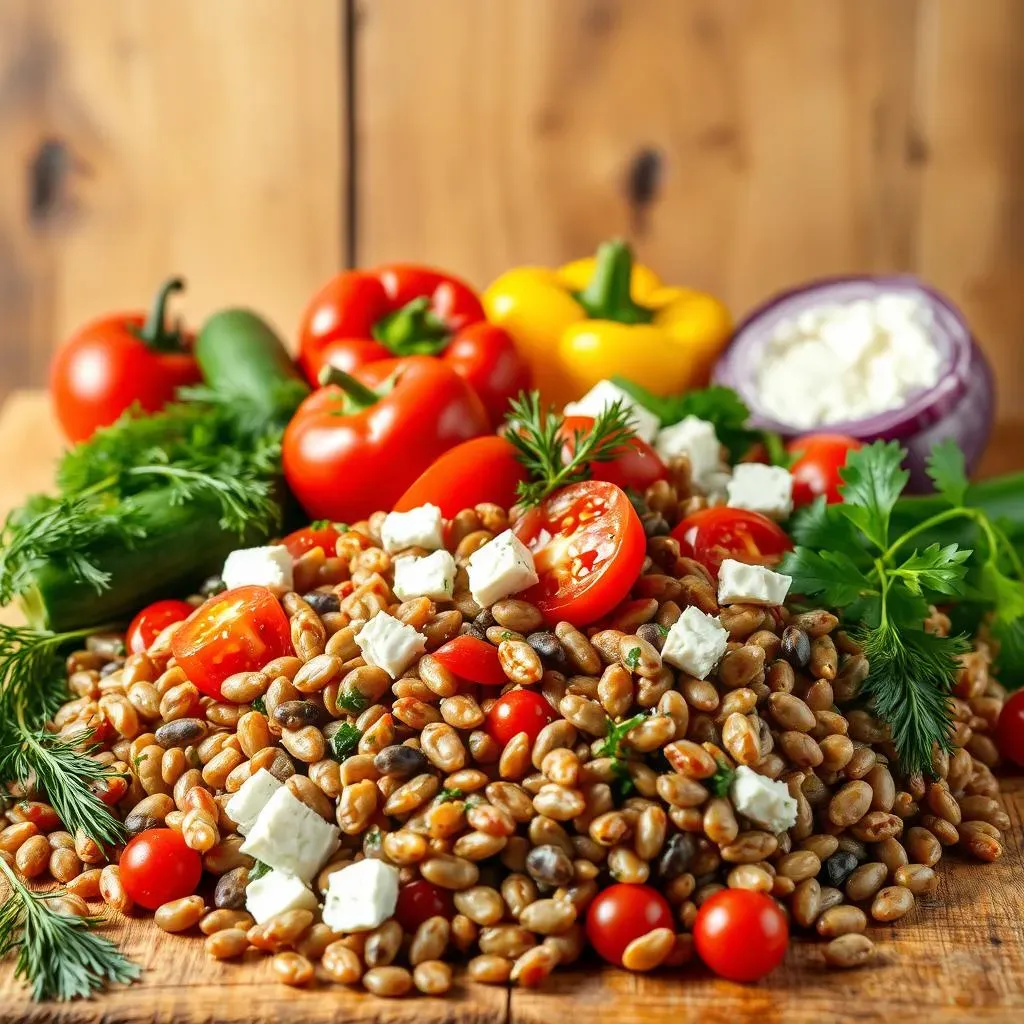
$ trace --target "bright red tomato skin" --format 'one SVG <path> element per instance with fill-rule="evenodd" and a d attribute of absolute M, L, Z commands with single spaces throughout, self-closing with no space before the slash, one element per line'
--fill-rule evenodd
<path fill-rule="evenodd" d="M 679 541 L 682 555 L 696 559 L 716 577 L 723 560 L 730 558 L 745 562 L 774 564 L 782 554 L 793 549 L 792 541 L 780 526 L 762 514 L 748 510 L 718 506 L 697 511 L 684 519 L 672 530 L 672 536 Z"/>
<path fill-rule="evenodd" d="M 444 350 L 442 358 L 474 388 L 486 408 L 493 427 L 499 427 L 508 411 L 509 402 L 531 386 L 531 373 L 528 365 L 518 351 L 511 337 L 504 329 L 485 321 L 480 321 L 465 328 L 455 335 Z"/>
<path fill-rule="evenodd" d="M 669 471 L 654 448 L 635 435 L 627 445 L 623 445 L 615 459 L 605 462 L 595 462 L 591 464 L 591 478 L 612 483 L 624 490 L 630 489 L 643 493 L 648 486 L 667 477 Z M 594 426 L 594 417 L 572 416 L 565 418 L 560 433 L 564 439 L 563 458 L 567 462 L 575 449 L 571 439 L 575 431 L 586 433 Z"/>
<path fill-rule="evenodd" d="M 755 981 L 767 975 L 783 961 L 789 941 L 789 930 L 785 915 L 772 898 L 763 893 L 741 889 L 726 889 L 715 894 L 702 904 L 695 921 L 693 931 L 696 950 L 706 965 L 718 975 L 739 983 Z"/>
<path fill-rule="evenodd" d="M 588 907 L 586 922 L 587 938 L 594 950 L 606 961 L 617 966 L 622 966 L 622 955 L 629 943 L 657 928 L 675 928 L 675 922 L 670 905 L 656 889 L 648 885 L 617 883 L 600 892 Z"/>
<path fill-rule="evenodd" d="M 503 746 L 522 731 L 526 733 L 532 746 L 541 730 L 557 717 L 545 698 L 535 691 L 528 689 L 509 690 L 493 704 L 487 715 L 486 728 L 492 738 Z"/>
<path fill-rule="evenodd" d="M 795 508 L 809 504 L 818 496 L 824 494 L 828 503 L 836 503 L 842 500 L 838 489 L 842 482 L 838 471 L 844 466 L 849 452 L 861 448 L 863 444 L 856 439 L 845 435 L 827 434 L 812 434 L 797 438 L 787 444 L 787 452 L 798 457 L 789 469 L 793 479 L 793 498 Z"/>
<path fill-rule="evenodd" d="M 423 879 L 419 879 L 405 884 L 399 890 L 395 916 L 407 934 L 412 934 L 425 921 L 434 916 L 442 916 L 449 920 L 454 916 L 453 898 L 449 892 Z"/>
<path fill-rule="evenodd" d="M 137 904 L 149 910 L 155 910 L 165 903 L 192 895 L 198 886 L 202 873 L 202 856 L 188 847 L 180 834 L 171 828 L 145 830 L 127 844 L 119 860 L 120 877 L 128 896 Z"/>
<path fill-rule="evenodd" d="M 996 728 L 996 735 L 1000 751 L 1005 758 L 1019 767 L 1024 768 L 1024 689 L 1011 696 L 1004 704 Z"/>
<path fill-rule="evenodd" d="M 336 553 L 336 545 L 341 533 L 332 523 L 314 523 L 307 527 L 295 531 L 284 538 L 280 543 L 286 547 L 294 559 L 317 547 L 321 547 L 327 557 L 334 557 Z"/>
<path fill-rule="evenodd" d="M 470 635 L 461 635 L 449 641 L 433 652 L 433 657 L 452 673 L 467 681 L 490 686 L 504 686 L 509 682 L 502 668 L 496 647 L 486 641 Z"/>
<path fill-rule="evenodd" d="M 590 480 L 565 487 L 519 518 L 512 528 L 517 537 L 531 550 L 540 581 L 520 596 L 535 605 L 552 625 L 563 620 L 577 626 L 593 624 L 625 599 L 638 578 L 646 550 L 646 539 L 642 525 L 626 494 L 612 483 Z"/>
<path fill-rule="evenodd" d="M 289 620 L 276 597 L 266 587 L 244 586 L 215 595 L 196 610 L 188 621 L 175 632 L 171 644 L 172 653 L 190 681 L 204 694 L 222 700 L 221 685 L 228 676 L 245 671 L 257 671 L 272 659 L 293 654 Z"/>
<path fill-rule="evenodd" d="M 182 600 L 162 600 L 149 605 L 137 614 L 130 624 L 126 633 L 126 647 L 129 653 L 141 653 L 146 651 L 155 639 L 166 627 L 189 617 L 194 610 L 193 606 Z"/>

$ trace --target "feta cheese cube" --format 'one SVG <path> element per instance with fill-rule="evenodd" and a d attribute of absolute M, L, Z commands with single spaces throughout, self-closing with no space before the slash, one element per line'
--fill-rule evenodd
<path fill-rule="evenodd" d="M 789 471 L 782 467 L 765 465 L 758 463 L 741 463 L 735 466 L 727 490 L 729 506 L 755 511 L 774 519 L 781 520 L 789 518 L 793 510 L 793 479 Z"/>
<path fill-rule="evenodd" d="M 398 558 L 394 563 L 394 593 L 402 601 L 407 601 L 424 595 L 434 601 L 450 600 L 453 594 L 456 565 L 453 556 L 446 550 L 438 550 L 426 557 L 416 557 L 410 556 Z"/>
<path fill-rule="evenodd" d="M 618 401 L 629 411 L 631 425 L 637 436 L 648 443 L 652 441 L 660 425 L 659 418 L 639 403 L 627 392 L 610 381 L 602 380 L 578 401 L 567 404 L 564 409 L 565 416 L 586 416 L 595 418 L 602 412 Z"/>
<path fill-rule="evenodd" d="M 236 550 L 230 553 L 225 561 L 221 575 L 227 589 L 250 585 L 263 586 L 280 596 L 293 589 L 293 559 L 287 548 L 281 544 Z"/>
<path fill-rule="evenodd" d="M 309 882 L 340 845 L 340 830 L 328 823 L 304 803 L 294 796 L 288 788 L 282 786 L 273 795 L 259 814 L 240 850 L 274 868 L 297 876 L 303 882 Z"/>
<path fill-rule="evenodd" d="M 749 564 L 726 558 L 722 563 L 719 572 L 719 582 L 718 599 L 720 605 L 739 603 L 760 604 L 770 606 L 781 605 L 787 596 L 792 580 L 790 576 L 772 571 L 763 566 Z"/>
<path fill-rule="evenodd" d="M 698 679 L 705 679 L 716 667 L 726 651 L 729 634 L 717 617 L 711 616 L 690 605 L 682 613 L 679 619 L 674 623 L 665 639 L 662 651 L 663 660 Z"/>
<path fill-rule="evenodd" d="M 384 669 L 392 678 L 397 679 L 425 648 L 426 638 L 413 627 L 380 610 L 362 628 L 354 639 L 367 663 Z"/>
<path fill-rule="evenodd" d="M 396 868 L 380 860 L 366 858 L 331 874 L 322 916 L 324 923 L 337 933 L 347 933 L 371 930 L 378 927 L 394 915 L 398 897 L 399 873 Z"/>
<path fill-rule="evenodd" d="M 713 424 L 692 415 L 659 431 L 653 445 L 660 456 L 665 459 L 685 455 L 689 459 L 692 479 L 700 488 L 705 486 L 711 474 L 718 470 L 721 456 L 721 447 Z"/>
<path fill-rule="evenodd" d="M 741 765 L 736 770 L 734 780 L 730 788 L 730 798 L 736 811 L 753 822 L 776 834 L 786 831 L 795 825 L 797 817 L 797 801 L 790 794 L 786 784 L 761 775 L 745 765 Z"/>
<path fill-rule="evenodd" d="M 466 564 L 471 595 L 478 605 L 484 608 L 509 595 L 524 590 L 538 582 L 538 578 L 531 553 L 514 534 L 511 530 L 507 530 L 474 552 Z"/>
<path fill-rule="evenodd" d="M 381 529 L 381 537 L 385 552 L 394 553 L 412 547 L 418 547 L 430 550 L 443 548 L 443 524 L 441 510 L 433 504 L 427 504 L 405 512 L 391 512 L 385 516 Z"/>
<path fill-rule="evenodd" d="M 261 877 L 250 882 L 246 888 L 246 908 L 258 925 L 278 915 L 291 910 L 304 909 L 314 911 L 318 910 L 318 901 L 311 889 L 297 876 L 281 870 L 272 870 Z"/>
<path fill-rule="evenodd" d="M 226 807 L 227 814 L 236 824 L 237 831 L 244 836 L 248 834 L 255 823 L 260 813 L 269 801 L 282 786 L 281 782 L 265 768 L 260 768 L 256 773 L 249 777 L 231 798 Z"/>

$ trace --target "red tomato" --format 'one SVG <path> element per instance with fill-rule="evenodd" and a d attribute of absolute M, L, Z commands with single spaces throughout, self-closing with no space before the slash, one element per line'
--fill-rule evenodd
<path fill-rule="evenodd" d="M 606 462 L 594 462 L 590 464 L 592 479 L 610 482 L 623 489 L 632 489 L 641 493 L 651 484 L 667 477 L 667 468 L 653 448 L 640 438 L 634 437 L 620 449 L 616 458 Z M 565 419 L 560 432 L 564 439 L 563 460 L 568 461 L 574 450 L 573 433 L 579 431 L 585 434 L 594 426 L 594 417 L 572 416 Z"/>
<path fill-rule="evenodd" d="M 336 552 L 336 544 L 341 534 L 334 524 L 328 521 L 321 520 L 313 523 L 309 526 L 295 531 L 284 538 L 281 542 L 288 550 L 294 559 L 314 548 L 320 547 L 328 557 L 333 557 Z"/>
<path fill-rule="evenodd" d="M 742 509 L 719 506 L 700 510 L 683 519 L 672 532 L 672 536 L 679 540 L 683 554 L 696 559 L 713 574 L 717 574 L 723 560 L 729 558 L 748 563 L 774 564 L 782 554 L 793 549 L 792 541 L 780 526 L 760 513 Z"/>
<path fill-rule="evenodd" d="M 789 939 L 788 924 L 784 913 L 775 901 L 764 893 L 741 889 L 726 889 L 715 894 L 702 904 L 695 921 L 693 931 L 696 950 L 706 965 L 720 976 L 739 982 L 755 981 L 769 974 L 784 958 Z"/>
<path fill-rule="evenodd" d="M 492 738 L 503 746 L 522 731 L 528 735 L 531 747 L 543 727 L 555 720 L 556 716 L 547 700 L 533 689 L 516 689 L 506 693 L 494 703 L 487 715 L 486 728 Z"/>
<path fill-rule="evenodd" d="M 1003 706 L 996 728 L 998 744 L 1003 756 L 1018 766 L 1024 768 L 1024 689 L 1010 696 Z"/>
<path fill-rule="evenodd" d="M 433 652 L 433 657 L 452 673 L 468 681 L 484 685 L 503 686 L 509 682 L 502 668 L 496 647 L 485 641 L 471 635 L 461 635 L 446 643 Z"/>
<path fill-rule="evenodd" d="M 817 497 L 824 494 L 828 503 L 836 503 L 842 500 L 838 488 L 842 482 L 838 471 L 844 466 L 849 452 L 861 448 L 861 442 L 849 436 L 828 434 L 812 434 L 797 438 L 787 445 L 787 452 L 799 456 L 790 468 L 793 479 L 793 500 L 796 507 L 811 503 Z"/>
<path fill-rule="evenodd" d="M 288 618 L 276 597 L 268 589 L 257 586 L 244 586 L 210 597 L 174 635 L 171 645 L 172 653 L 190 681 L 204 694 L 222 700 L 221 685 L 228 676 L 245 671 L 257 671 L 269 661 L 293 653 Z"/>
<path fill-rule="evenodd" d="M 655 889 L 648 885 L 617 883 L 600 892 L 591 903 L 587 913 L 586 930 L 588 940 L 597 953 L 608 962 L 618 966 L 622 966 L 622 954 L 630 943 L 657 928 L 669 928 L 674 930 L 675 923 L 671 908 L 665 898 Z"/>
<path fill-rule="evenodd" d="M 137 904 L 149 910 L 155 910 L 165 903 L 192 895 L 198 886 L 202 873 L 202 856 L 188 847 L 180 833 L 168 828 L 145 830 L 127 844 L 119 861 L 120 878 L 129 897 Z"/>
<path fill-rule="evenodd" d="M 126 646 L 129 653 L 141 653 L 146 651 L 155 639 L 167 626 L 185 619 L 194 612 L 194 607 L 186 602 L 179 600 L 161 600 L 149 605 L 136 615 L 129 626 L 126 635 Z"/>
<path fill-rule="evenodd" d="M 449 892 L 423 879 L 407 883 L 399 888 L 395 916 L 407 934 L 412 934 L 425 921 L 434 916 L 441 916 L 450 920 L 454 915 L 453 898 Z"/>
<path fill-rule="evenodd" d="M 443 454 L 424 470 L 393 506 L 395 511 L 406 511 L 430 503 L 439 507 L 444 518 L 452 519 L 462 510 L 483 503 L 493 503 L 507 509 L 515 503 L 517 484 L 527 479 L 527 472 L 517 458 L 513 446 L 503 437 L 485 436 L 463 442 Z"/>
<path fill-rule="evenodd" d="M 578 626 L 593 623 L 609 612 L 625 598 L 636 581 L 645 556 L 646 540 L 643 527 L 626 494 L 613 483 L 589 480 L 571 485 L 553 494 L 540 505 L 527 511 L 513 526 L 515 534 L 532 552 L 540 582 L 520 596 L 536 605 L 551 624 L 564 620 Z"/>

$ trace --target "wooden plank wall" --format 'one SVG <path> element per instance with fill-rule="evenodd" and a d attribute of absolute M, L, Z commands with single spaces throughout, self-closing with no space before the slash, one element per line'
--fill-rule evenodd
<path fill-rule="evenodd" d="M 250 301 L 289 332 L 309 291 L 344 260 L 424 259 L 457 269 L 480 285 L 516 262 L 557 262 L 589 250 L 606 234 L 626 234 L 666 278 L 718 290 L 739 313 L 775 289 L 816 274 L 914 269 L 947 291 L 966 309 L 998 370 L 1003 414 L 1024 415 L 1024 112 L 1024 3 L 1019 0 L 293 0 L 102 0 L 0 0 L 0 388 L 41 380 L 50 346 L 76 323 L 97 310 L 137 301 L 163 273 L 180 268 L 192 278 L 189 312 L 198 317 L 222 302 Z"/>

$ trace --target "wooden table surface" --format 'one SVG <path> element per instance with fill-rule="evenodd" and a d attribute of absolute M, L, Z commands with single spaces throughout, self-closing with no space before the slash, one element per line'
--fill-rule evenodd
<path fill-rule="evenodd" d="M 232 965 L 208 961 L 198 940 L 164 935 L 145 917 L 113 921 L 107 930 L 145 970 L 142 982 L 87 1002 L 33 1005 L 13 978 L 9 962 L 0 966 L 0 1023 L 58 1021 L 70 1024 L 138 1024 L 161 1021 L 189 1024 L 208 1021 L 296 1024 L 318 1021 L 400 1024 L 505 1024 L 552 1024 L 573 1015 L 588 1024 L 652 1024 L 672 1018 L 715 1024 L 753 1018 L 765 1024 L 813 1024 L 835 1021 L 965 1024 L 1024 1021 L 1024 778 L 1004 779 L 1004 803 L 1012 821 L 1003 859 L 990 866 L 949 857 L 942 862 L 938 892 L 921 900 L 908 920 L 870 929 L 879 949 L 874 965 L 846 973 L 824 968 L 818 942 L 796 941 L 781 968 L 757 985 L 740 986 L 714 978 L 697 965 L 648 977 L 595 967 L 557 972 L 541 991 L 509 990 L 461 983 L 448 998 L 386 1001 L 337 986 L 319 985 L 306 991 L 289 990 L 270 979 L 269 960 L 262 957 Z M 26 393 L 14 395 L 0 415 L 0 511 L 47 485 L 60 442 L 42 395 Z M 997 472 L 1021 466 L 1018 429 L 1009 425 L 998 433 L 984 471 Z"/>

